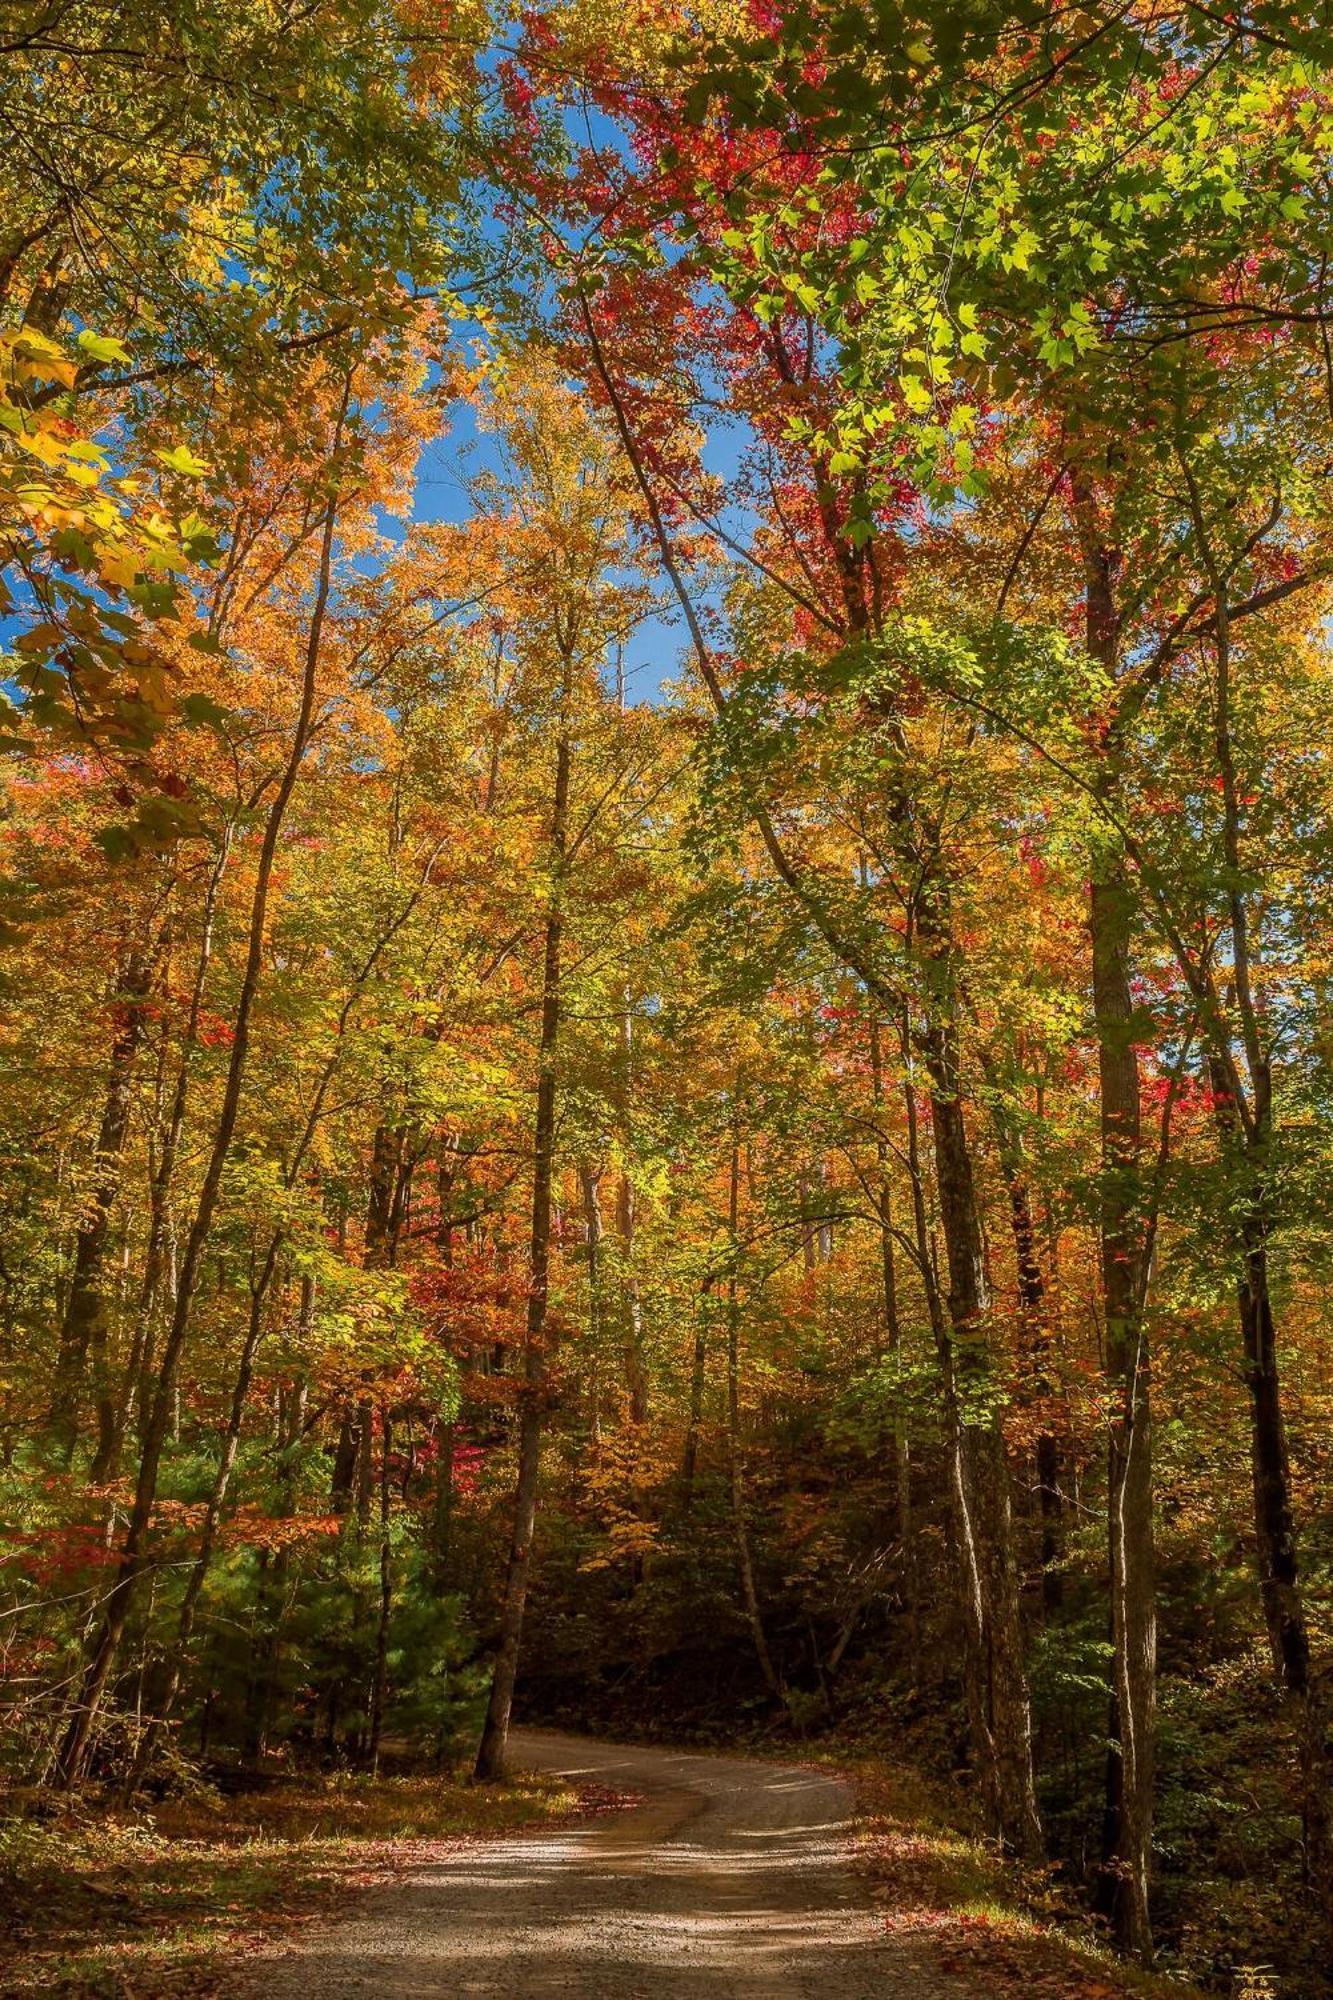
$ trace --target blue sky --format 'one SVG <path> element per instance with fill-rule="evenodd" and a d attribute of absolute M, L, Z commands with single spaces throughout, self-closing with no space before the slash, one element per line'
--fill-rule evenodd
<path fill-rule="evenodd" d="M 496 438 L 477 427 L 472 407 L 460 403 L 452 408 L 450 428 L 427 445 L 419 462 L 413 513 L 414 520 L 462 524 L 469 518 L 468 483 L 477 473 L 501 466 Z M 683 624 L 666 594 L 662 613 L 644 620 L 626 645 L 624 659 L 628 699 L 632 702 L 653 702 L 662 698 L 663 684 L 680 676 L 684 646 Z M 707 468 L 728 480 L 735 472 L 745 441 L 735 426 L 715 429 L 706 442 L 703 458 Z M 729 513 L 725 523 L 730 533 L 743 534 L 745 524 Z"/>
<path fill-rule="evenodd" d="M 497 440 L 477 428 L 471 407 L 457 404 L 450 412 L 450 427 L 427 447 L 419 463 L 413 519 L 465 523 L 469 514 L 467 483 L 477 473 L 500 465 Z M 626 645 L 624 661 L 629 700 L 648 703 L 662 698 L 663 684 L 680 676 L 686 648 L 684 627 L 663 577 L 662 614 L 644 620 Z M 635 170 L 627 136 L 612 118 L 590 104 L 562 113 L 571 146 L 579 149 L 590 144 L 621 161 L 629 173 Z M 730 486 L 749 440 L 748 428 L 736 419 L 711 418 L 702 457 L 704 466 Z M 502 249 L 509 227 L 488 214 L 489 200 L 479 189 L 482 201 L 481 237 Z M 753 525 L 740 508 L 727 508 L 722 525 L 742 543 Z M 506 51 L 497 46 L 483 62 L 483 69 L 494 66 Z M 666 242 L 660 246 L 668 258 L 683 254 L 678 247 Z M 542 302 L 545 309 L 557 310 L 553 295 Z M 465 340 L 469 331 L 481 334 L 480 327 L 459 329 Z M 725 401 L 718 384 L 718 404 Z"/>
<path fill-rule="evenodd" d="M 451 428 L 427 445 L 419 461 L 413 519 L 461 524 L 469 518 L 468 481 L 479 472 L 500 466 L 496 438 L 477 428 L 471 407 L 458 404 L 452 413 Z M 663 617 L 652 617 L 638 628 L 624 649 L 628 700 L 636 703 L 659 700 L 663 684 L 679 671 L 680 638 L 678 628 Z"/>

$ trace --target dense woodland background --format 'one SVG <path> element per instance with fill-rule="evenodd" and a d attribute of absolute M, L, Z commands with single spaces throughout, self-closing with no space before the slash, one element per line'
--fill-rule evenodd
<path fill-rule="evenodd" d="M 816 1737 L 957 1773 L 994 1835 L 1087 1898 L 1125 1949 L 1221 1982 L 1236 1962 L 1267 1962 L 1293 1995 L 1320 1992 L 1333 1928 L 1330 1812 L 1333 674 L 1328 648 L 1333 448 L 1333 36 L 1321 10 L 1143 0 L 1081 6 L 539 0 L 238 0 L 224 6 L 0 5 L 0 502 L 5 686 L 0 969 L 0 1630 L 6 1779 L 111 1796 L 188 1784 L 219 1764 L 469 1758 L 499 1769 L 513 1690 L 526 1717 L 705 1741 Z"/>

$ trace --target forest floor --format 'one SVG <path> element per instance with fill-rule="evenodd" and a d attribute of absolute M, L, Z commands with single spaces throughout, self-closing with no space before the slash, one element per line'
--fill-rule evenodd
<path fill-rule="evenodd" d="M 479 1840 L 508 1835 L 518 1828 L 582 1822 L 610 1803 L 604 1793 L 545 1774 L 530 1774 L 504 1786 L 479 1786 L 439 1777 L 294 1776 L 237 1798 L 202 1792 L 125 1811 L 92 1798 L 75 1803 L 9 1797 L 0 1805 L 0 1996 L 93 1996 L 127 2000 L 197 2000 L 225 1993 L 233 1966 L 347 1909 L 350 1902 L 421 1864 L 471 1852 Z"/>
<path fill-rule="evenodd" d="M 1112 1952 L 1088 1916 L 1083 1900 L 1063 1885 L 1054 1869 L 1021 1869 L 968 1826 L 956 1792 L 880 1755 L 857 1759 L 858 1858 L 888 1934 L 926 1948 L 932 1966 L 955 1983 L 937 1990 L 962 2000 L 969 1995 L 1022 1996 L 1028 2000 L 1204 2000 L 1200 1989 L 1181 1975 L 1149 1973 L 1127 1965 Z M 936 1986 L 931 1985 L 924 2000 L 935 2000 Z M 1269 1989 L 1255 1986 L 1256 2000 Z"/>
<path fill-rule="evenodd" d="M 1131 1991 L 1188 2000 L 1190 1989 L 1127 1976 L 1087 1937 L 1072 1935 L 1042 1878 L 1019 1879 L 984 1843 L 966 1836 L 929 1786 L 877 1762 L 856 1773 L 769 1758 L 610 1745 L 544 1731 L 516 1731 L 512 1785 L 483 1788 L 434 1778 L 294 1779 L 239 1799 L 174 1801 L 133 1816 L 86 1809 L 0 1824 L 0 1995 L 220 1996 L 274 2000 L 488 1996 L 493 2000 L 879 2000 L 969 2000 L 1023 1994 L 1023 2000 L 1108 2000 Z"/>

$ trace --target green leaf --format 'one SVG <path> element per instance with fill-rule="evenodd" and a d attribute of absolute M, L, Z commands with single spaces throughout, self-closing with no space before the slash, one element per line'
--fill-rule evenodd
<path fill-rule="evenodd" d="M 1038 237 L 1029 229 L 1024 228 L 1018 234 L 1010 250 L 1009 261 L 1012 268 L 1022 271 L 1029 269 L 1032 256 L 1040 247 Z"/>
<path fill-rule="evenodd" d="M 168 450 L 159 450 L 153 455 L 168 469 L 184 477 L 193 478 L 201 477 L 210 469 L 207 463 L 199 458 L 186 446 L 181 445 Z"/>
<path fill-rule="evenodd" d="M 122 341 L 117 338 L 98 335 L 84 328 L 77 336 L 77 344 L 81 352 L 91 360 L 102 362 L 130 363 L 132 357 Z"/>

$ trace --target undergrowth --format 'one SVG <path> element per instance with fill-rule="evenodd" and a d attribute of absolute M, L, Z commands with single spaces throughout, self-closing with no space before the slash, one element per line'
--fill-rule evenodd
<path fill-rule="evenodd" d="M 875 1756 L 864 1756 L 853 1765 L 859 1803 L 860 1859 L 890 1932 L 928 1947 L 943 1971 L 960 1974 L 975 1989 L 998 1992 L 1021 1988 L 1034 2000 L 1108 2000 L 1131 1993 L 1143 2000 L 1202 2000 L 1201 1990 L 1179 1966 L 1148 1973 L 1119 1959 L 1057 1868 L 1021 1868 L 969 1823 L 967 1808 L 955 1789 L 904 1766 L 888 1766 Z"/>
<path fill-rule="evenodd" d="M 94 1798 L 69 1803 L 19 1791 L 0 1798 L 0 1995 L 116 1996 L 116 2000 L 218 1994 L 235 1959 L 417 1861 L 464 1840 L 560 1823 L 591 1803 L 577 1787 L 553 1776 L 525 1774 L 504 1785 L 472 1785 L 459 1777 L 409 1776 L 378 1779 L 341 1775 L 287 1777 L 259 1792 L 226 1798 L 206 1789 L 130 1812 Z"/>

